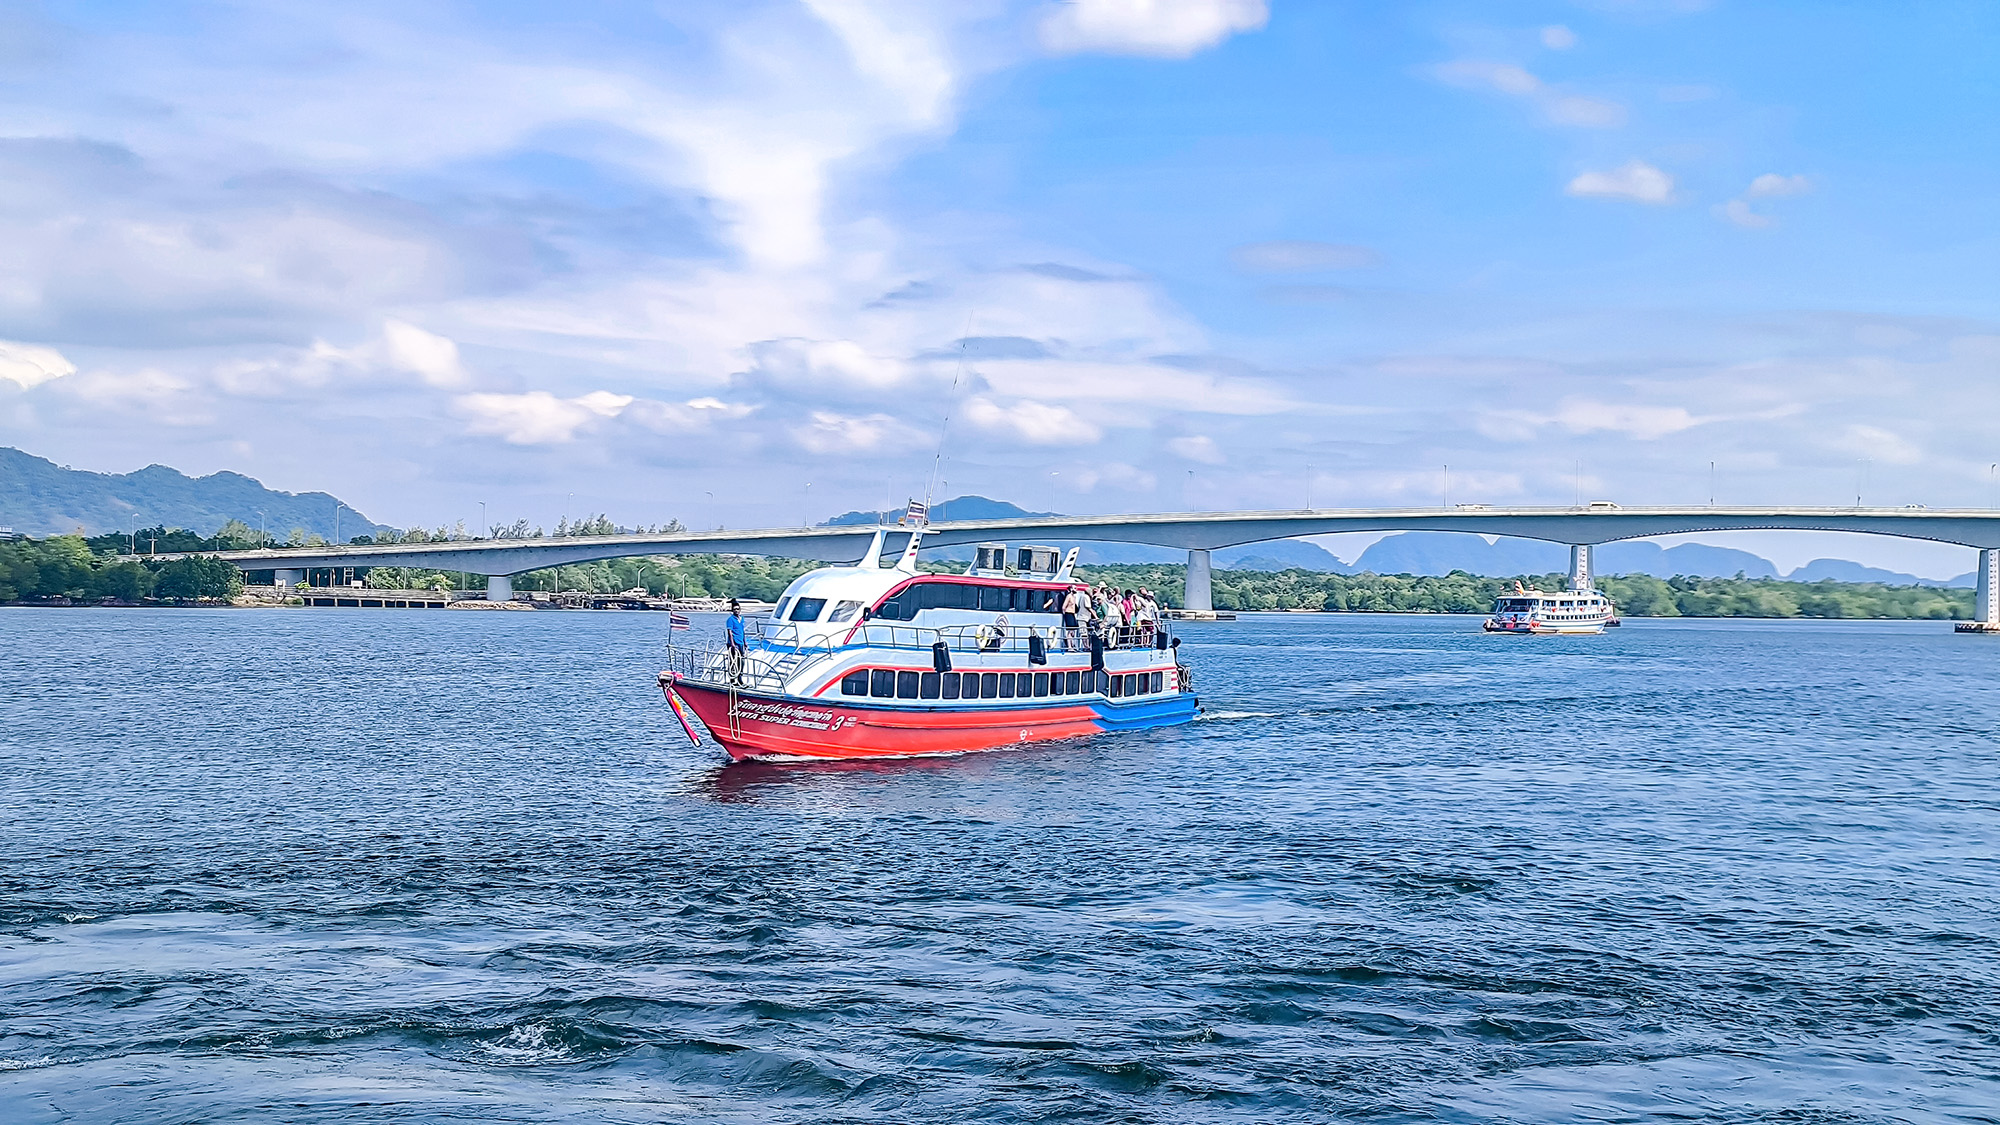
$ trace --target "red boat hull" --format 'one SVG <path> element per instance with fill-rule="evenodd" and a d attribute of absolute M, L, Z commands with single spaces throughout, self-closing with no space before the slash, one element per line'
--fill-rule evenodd
<path fill-rule="evenodd" d="M 1084 701 L 1019 707 L 954 709 L 857 705 L 842 701 L 800 700 L 726 690 L 682 679 L 668 686 L 679 694 L 733 759 L 788 757 L 819 759 L 855 759 L 953 754 L 1095 734 L 1108 729 L 1097 705 Z"/>

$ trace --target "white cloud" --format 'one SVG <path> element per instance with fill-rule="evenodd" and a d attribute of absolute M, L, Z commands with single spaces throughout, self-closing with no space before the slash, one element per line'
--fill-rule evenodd
<path fill-rule="evenodd" d="M 757 265 L 791 268 L 820 262 L 828 250 L 823 209 L 835 166 L 905 135 L 935 131 L 949 123 L 954 93 L 970 69 L 1005 63 L 1003 51 L 967 60 L 949 50 L 954 28 L 985 16 L 970 5 L 815 0 L 804 14 L 787 6 L 717 6 L 732 19 L 670 9 L 653 14 L 648 31 L 685 40 L 691 53 L 665 65 L 612 31 L 595 44 L 587 32 L 531 38 L 474 9 L 386 15 L 342 5 L 289 17 L 250 9 L 227 30 L 237 48 L 197 65 L 84 37 L 104 71 L 93 76 L 99 98 L 38 123 L 38 133 L 118 137 L 135 151 L 186 166 L 248 159 L 256 172 L 337 176 L 359 171 L 371 181 L 531 149 L 588 161 L 620 176 L 690 194 L 723 223 L 726 240 Z M 302 266 L 322 284 L 330 271 L 311 255 L 272 254 L 273 275 Z M 426 264 L 418 258 L 373 277 L 349 273 L 353 284 L 401 282 Z M 310 249 L 342 266 L 334 241 Z M 101 107 L 144 103 L 144 116 Z M 199 228 L 177 256 L 201 249 Z M 295 65 L 295 50 L 311 53 L 315 65 Z"/>
<path fill-rule="evenodd" d="M 1564 25 L 1550 25 L 1542 28 L 1540 32 L 1540 39 L 1543 45 L 1552 50 L 1567 50 L 1572 48 L 1579 42 L 1576 34 Z"/>
<path fill-rule="evenodd" d="M 1316 484 L 1316 498 L 1323 507 L 1329 499 L 1336 505 L 1366 506 L 1380 503 L 1384 496 L 1423 506 L 1433 506 L 1442 502 L 1445 481 L 1441 466 L 1437 469 L 1410 471 L 1378 470 L 1361 473 L 1346 473 L 1320 478 Z M 1523 494 L 1524 482 L 1518 473 L 1455 467 L 1450 470 L 1449 486 L 1453 503 L 1489 502 Z"/>
<path fill-rule="evenodd" d="M 1411 354 L 1386 358 L 1374 364 L 1381 374 L 1399 377 L 1430 377 L 1542 382 L 1562 374 L 1563 367 L 1547 360 L 1505 356 L 1464 356 Z"/>
<path fill-rule="evenodd" d="M 74 374 L 78 368 L 55 349 L 34 345 L 0 340 L 0 379 L 13 382 L 24 391 L 46 382 Z"/>
<path fill-rule="evenodd" d="M 580 429 L 604 419 L 616 417 L 633 401 L 633 397 L 599 390 L 574 398 L 559 398 L 548 392 L 539 390 L 518 394 L 482 393 L 461 395 L 454 399 L 454 406 L 469 419 L 468 430 L 473 433 L 498 435 L 511 444 L 523 445 L 564 443 L 573 440 Z"/>
<path fill-rule="evenodd" d="M 813 341 L 792 339 L 766 341 L 752 346 L 758 372 L 792 385 L 834 385 L 884 389 L 903 380 L 909 372 L 908 365 L 896 358 L 872 354 L 859 344 L 849 340 Z"/>
<path fill-rule="evenodd" d="M 214 397 L 202 392 L 193 380 L 154 365 L 131 371 L 94 369 L 63 379 L 50 388 L 87 405 L 94 414 L 116 413 L 143 419 L 146 425 L 199 426 L 215 421 Z"/>
<path fill-rule="evenodd" d="M 1564 96 L 1551 99 L 1544 106 L 1551 120 L 1559 124 L 1590 128 L 1614 128 L 1623 125 L 1627 119 L 1624 105 L 1604 99 L 1581 96 Z"/>
<path fill-rule="evenodd" d="M 1544 87 L 1540 79 L 1523 68 L 1516 65 L 1477 60 L 1459 60 L 1438 65 L 1432 69 L 1433 75 L 1446 83 L 1464 87 L 1488 87 L 1498 92 L 1516 96 L 1524 96 L 1539 92 Z"/>
<path fill-rule="evenodd" d="M 688 433 L 704 429 L 720 423 L 744 418 L 755 412 L 757 407 L 740 403 L 731 403 L 712 397 L 705 396 L 678 403 L 643 400 L 635 401 L 624 411 L 622 416 L 657 433 Z"/>
<path fill-rule="evenodd" d="M 895 93 L 907 105 L 913 121 L 933 124 L 943 119 L 958 78 L 938 36 L 913 11 L 899 10 L 885 17 L 875 6 L 858 0 L 805 0 L 806 6 L 837 33 L 861 72 Z"/>
<path fill-rule="evenodd" d="M 1269 15 L 1265 0 L 1064 0 L 1054 5 L 1039 25 L 1043 46 L 1057 54 L 1089 51 L 1182 59 L 1216 45 L 1235 34 L 1263 28 Z"/>
<path fill-rule="evenodd" d="M 1716 207 L 1717 213 L 1731 222 L 1746 228 L 1760 228 L 1769 226 L 1773 220 L 1768 217 L 1755 212 L 1745 200 L 1733 199 Z"/>
<path fill-rule="evenodd" d="M 809 452 L 822 455 L 872 452 L 891 445 L 910 445 L 918 440 L 917 433 L 888 414 L 878 413 L 862 416 L 851 416 L 829 411 L 813 411 L 808 425 L 795 427 L 792 432 L 799 445 Z"/>
<path fill-rule="evenodd" d="M 1338 244 L 1306 240 L 1275 240 L 1240 245 L 1230 251 L 1230 261 L 1241 271 L 1257 273 L 1307 272 L 1368 268 L 1379 265 L 1382 259 L 1377 252 L 1365 246 Z"/>
<path fill-rule="evenodd" d="M 193 385 L 188 379 L 156 367 L 146 367 L 133 372 L 94 371 L 69 381 L 63 388 L 77 397 L 101 406 L 118 406 L 141 409 L 166 403 L 189 392 Z"/>
<path fill-rule="evenodd" d="M 1154 474 L 1121 461 L 1107 461 L 1093 463 L 1076 471 L 1071 478 L 1074 484 L 1080 491 L 1091 492 L 1102 486 L 1133 492 L 1149 492 L 1157 486 L 1157 479 Z"/>
<path fill-rule="evenodd" d="M 1775 173 L 1765 173 L 1754 178 L 1744 194 L 1748 198 L 1779 197 L 1803 194 L 1811 189 L 1811 181 L 1803 174 L 1787 176 Z"/>
<path fill-rule="evenodd" d="M 1696 417 L 1683 407 L 1634 404 L 1614 404 L 1574 398 L 1565 400 L 1552 412 L 1509 410 L 1491 411 L 1480 417 L 1479 430 L 1496 440 L 1533 441 L 1547 425 L 1554 424 L 1572 433 L 1612 432 L 1643 440 L 1653 440 L 1700 425 L 1705 420 Z"/>
<path fill-rule="evenodd" d="M 1613 404 L 1573 399 L 1564 402 L 1554 414 L 1554 421 L 1573 432 L 1609 431 L 1623 433 L 1642 440 L 1651 440 L 1694 427 L 1701 422 L 1683 407 L 1628 404 Z"/>
<path fill-rule="evenodd" d="M 1803 175 L 1787 176 L 1775 173 L 1766 173 L 1755 178 L 1745 190 L 1743 197 L 1731 200 L 1714 208 L 1716 213 L 1734 224 L 1747 228 L 1761 228 L 1770 226 L 1774 220 L 1768 216 L 1753 210 L 1747 199 L 1786 197 L 1811 191 L 1811 182 Z"/>
<path fill-rule="evenodd" d="M 1517 65 L 1481 60 L 1458 60 L 1431 67 L 1431 74 L 1439 80 L 1460 87 L 1490 89 L 1498 93 L 1528 100 L 1539 106 L 1550 121 L 1559 125 L 1590 128 L 1614 128 L 1625 124 L 1626 112 L 1624 105 L 1606 99 L 1567 93 L 1550 87 L 1534 74 Z"/>
<path fill-rule="evenodd" d="M 1278 389 L 1261 380 L 1171 367 L 1156 363 L 1117 363 L 1057 359 L 1049 360 L 991 360 L 980 363 L 976 371 L 997 391 L 1025 398 L 1100 405 L 1123 424 L 1141 424 L 1163 410 L 1235 415 L 1268 415 L 1282 412 L 1296 405 Z"/>
<path fill-rule="evenodd" d="M 1651 205 L 1671 203 L 1674 197 L 1675 181 L 1671 175 L 1641 160 L 1634 160 L 1607 172 L 1585 172 L 1574 178 L 1566 187 L 1567 194 L 1574 196 L 1624 199 Z"/>
<path fill-rule="evenodd" d="M 1857 455 L 1888 464 L 1905 465 L 1917 463 L 1923 459 L 1922 451 L 1914 444 L 1887 429 L 1865 424 L 1847 425 L 1835 447 Z"/>
<path fill-rule="evenodd" d="M 395 367 L 417 374 L 429 385 L 446 389 L 463 387 L 471 381 L 460 363 L 457 344 L 448 338 L 431 333 L 402 321 L 392 319 L 384 322 L 383 341 L 387 359 Z"/>
<path fill-rule="evenodd" d="M 1167 444 L 1169 450 L 1184 458 L 1208 464 L 1221 464 L 1226 460 L 1221 449 L 1213 439 L 1205 435 L 1186 435 L 1169 440 Z"/>
<path fill-rule="evenodd" d="M 1065 407 L 1023 400 L 1004 407 L 985 397 L 974 397 L 965 404 L 965 416 L 969 421 L 983 429 L 1012 435 L 1030 443 L 1042 445 L 1076 445 L 1096 442 L 1102 435 L 1102 430 Z"/>
<path fill-rule="evenodd" d="M 214 385 L 220 390 L 233 395 L 256 396 L 277 396 L 294 389 L 324 386 L 338 375 L 354 375 L 361 370 L 356 362 L 360 351 L 339 348 L 323 340 L 314 340 L 309 347 L 226 361 L 217 365 L 212 372 Z"/>

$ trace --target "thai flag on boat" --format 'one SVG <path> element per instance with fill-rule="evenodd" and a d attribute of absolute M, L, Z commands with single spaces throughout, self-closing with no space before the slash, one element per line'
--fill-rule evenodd
<path fill-rule="evenodd" d="M 909 502 L 903 519 L 905 523 L 915 525 L 923 525 L 928 523 L 928 507 L 927 503 L 912 498 Z"/>
<path fill-rule="evenodd" d="M 670 612 L 670 631 L 681 631 L 691 629 L 692 623 L 690 618 L 680 612 Z"/>

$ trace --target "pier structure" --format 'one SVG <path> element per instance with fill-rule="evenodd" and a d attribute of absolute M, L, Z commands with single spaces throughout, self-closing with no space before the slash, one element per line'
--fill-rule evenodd
<path fill-rule="evenodd" d="M 1575 589 L 1593 588 L 1593 547 L 1621 540 L 1679 534 L 1751 530 L 1803 530 L 1876 534 L 1969 546 L 1981 551 L 1978 618 L 1963 631 L 2000 633 L 2000 510 L 1857 507 L 1629 507 L 1599 502 L 1571 507 L 1503 507 L 1464 504 L 1449 508 L 1313 509 L 1042 517 L 933 523 L 925 529 L 925 547 L 971 545 L 996 539 L 1029 542 L 1093 541 L 1151 545 L 1188 551 L 1184 606 L 1193 612 L 1212 609 L 1212 550 L 1300 536 L 1354 532 L 1446 531 L 1543 540 L 1571 547 L 1570 584 Z M 514 540 L 485 539 L 409 544 L 367 544 L 217 553 L 245 571 L 273 570 L 279 581 L 293 581 L 308 568 L 426 567 L 488 576 L 489 599 L 512 598 L 512 576 L 543 568 L 628 556 L 735 553 L 847 562 L 865 552 L 877 528 L 842 526 Z M 889 528 L 882 547 L 893 556 L 905 547 L 910 528 Z"/>

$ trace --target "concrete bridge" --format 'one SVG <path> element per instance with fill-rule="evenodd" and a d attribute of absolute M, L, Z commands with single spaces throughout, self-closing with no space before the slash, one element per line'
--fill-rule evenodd
<path fill-rule="evenodd" d="M 1016 544 L 1068 540 L 1127 543 L 1186 549 L 1188 564 L 1184 605 L 1191 609 L 1212 609 L 1210 552 L 1218 548 L 1299 536 L 1348 532 L 1446 531 L 1537 539 L 1571 546 L 1570 585 L 1587 590 L 1593 581 L 1593 546 L 1619 540 L 1676 534 L 1747 530 L 1799 530 L 1867 533 L 1948 543 L 1979 549 L 1976 617 L 2000 631 L 2000 510 L 1842 507 L 1627 507 L 1599 503 L 1577 508 L 1460 506 L 1450 508 L 1320 509 L 1033 518 L 932 523 L 926 531 L 925 546 L 940 547 L 999 540 Z M 219 556 L 247 571 L 274 570 L 279 584 L 296 584 L 308 568 L 421 567 L 487 575 L 489 599 L 511 598 L 511 576 L 536 569 L 629 556 L 727 553 L 852 562 L 866 549 L 875 529 L 863 525 L 527 540 L 484 540 L 224 552 Z M 885 548 L 896 553 L 907 540 L 908 529 L 893 529 Z"/>

